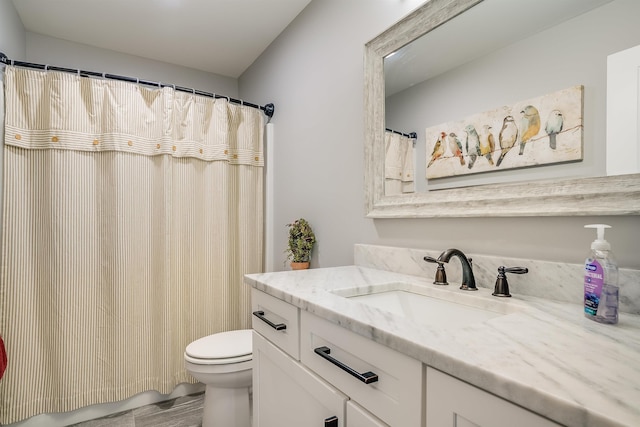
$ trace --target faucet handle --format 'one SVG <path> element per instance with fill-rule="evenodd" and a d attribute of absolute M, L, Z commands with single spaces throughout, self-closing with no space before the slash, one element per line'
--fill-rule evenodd
<path fill-rule="evenodd" d="M 427 262 L 434 263 L 438 264 L 435 277 L 433 284 L 440 285 L 448 285 L 445 268 L 444 267 L 444 262 L 429 256 L 425 256 L 423 259 Z"/>
<path fill-rule="evenodd" d="M 494 291 L 492 294 L 493 296 L 502 297 L 511 297 L 511 294 L 509 292 L 508 282 L 505 273 L 524 274 L 528 273 L 528 268 L 524 267 L 510 267 L 500 266 L 498 269 L 498 274 L 495 285 Z"/>

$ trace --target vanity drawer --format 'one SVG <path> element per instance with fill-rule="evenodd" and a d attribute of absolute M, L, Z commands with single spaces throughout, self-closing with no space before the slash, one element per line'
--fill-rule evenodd
<path fill-rule="evenodd" d="M 296 307 L 256 289 L 252 289 L 252 326 L 255 331 L 259 333 L 296 360 L 300 360 L 299 343 L 299 309 Z"/>
<path fill-rule="evenodd" d="M 422 425 L 422 417 L 421 402 L 423 398 L 423 364 L 418 361 L 307 312 L 301 310 L 300 317 L 301 321 L 300 328 L 301 362 L 376 416 L 391 426 L 418 427 Z M 371 375 L 377 375 L 377 380 L 365 383 Z M 360 379 L 356 375 L 366 377 Z M 348 373 L 349 368 L 354 372 Z M 334 360 L 327 360 L 327 356 Z"/>

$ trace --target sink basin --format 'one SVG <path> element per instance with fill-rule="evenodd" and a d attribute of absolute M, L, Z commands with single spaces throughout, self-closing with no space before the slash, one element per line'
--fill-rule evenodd
<path fill-rule="evenodd" d="M 499 300 L 486 294 L 478 295 L 474 292 L 460 291 L 455 288 L 451 289 L 433 288 L 405 283 L 394 283 L 360 289 L 350 289 L 333 292 L 353 301 L 406 318 L 421 324 L 451 328 L 464 327 L 515 312 L 521 309 L 515 304 L 510 304 L 511 301 Z"/>

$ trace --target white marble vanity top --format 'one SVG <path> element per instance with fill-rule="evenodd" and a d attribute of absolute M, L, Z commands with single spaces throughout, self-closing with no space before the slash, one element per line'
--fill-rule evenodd
<path fill-rule="evenodd" d="M 483 288 L 473 293 L 473 297 L 485 300 L 487 304 L 508 304 L 518 308 L 515 312 L 467 326 L 452 328 L 422 325 L 337 295 L 334 291 L 398 283 L 409 283 L 468 298 L 471 292 L 459 290 L 457 286 L 438 287 L 432 284 L 434 278 L 403 274 L 360 266 L 341 267 L 246 275 L 245 282 L 250 286 L 419 360 L 424 363 L 567 426 L 640 426 L 640 316 L 621 312 L 619 325 L 602 325 L 584 318 L 581 304 L 573 304 L 514 294 L 512 298 L 498 298 L 491 296 L 491 289 Z"/>

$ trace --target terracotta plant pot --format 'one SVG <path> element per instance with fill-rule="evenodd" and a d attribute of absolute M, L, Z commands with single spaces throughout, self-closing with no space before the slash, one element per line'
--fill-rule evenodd
<path fill-rule="evenodd" d="M 310 266 L 310 262 L 306 261 L 308 262 L 291 262 L 291 266 L 292 270 L 297 270 L 308 269 Z"/>

